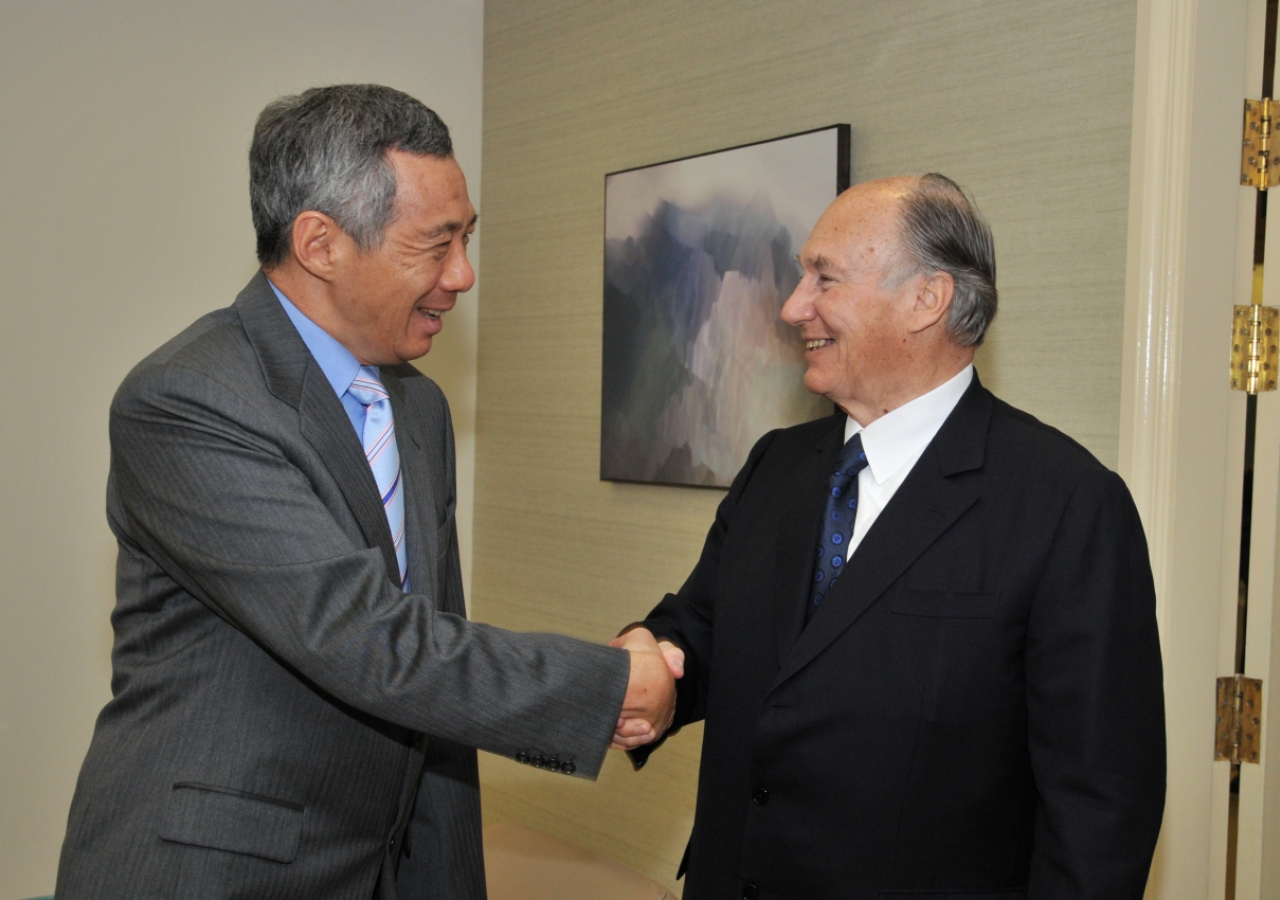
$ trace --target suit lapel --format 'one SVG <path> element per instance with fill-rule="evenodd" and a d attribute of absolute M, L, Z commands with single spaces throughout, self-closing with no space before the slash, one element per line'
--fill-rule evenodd
<path fill-rule="evenodd" d="M 391 368 L 381 368 L 380 373 L 391 400 L 402 475 L 406 492 L 407 557 L 412 590 L 435 597 L 434 582 L 436 575 L 434 562 L 440 553 L 436 520 L 437 499 L 430 464 L 425 449 L 427 445 L 421 433 L 422 419 L 411 409 L 404 382 Z"/>
<path fill-rule="evenodd" d="M 379 548 L 391 574 L 399 571 L 392 540 L 376 483 L 360 442 L 340 401 L 276 298 L 264 274 L 259 272 L 236 300 L 235 306 L 249 340 L 260 360 L 268 387 L 274 395 L 298 409 L 301 435 L 312 445 L 339 487 L 369 546 Z"/>
<path fill-rule="evenodd" d="M 981 387 L 975 373 L 974 380 L 920 459 L 868 532 L 822 606 L 785 655 L 771 691 L 802 669 L 854 622 L 980 497 L 977 487 L 952 481 L 950 476 L 981 468 L 992 405 L 992 396 Z M 807 567 L 814 552 L 814 526 L 809 528 L 809 542 L 803 551 Z"/>
<path fill-rule="evenodd" d="M 360 442 L 351 426 L 351 422 L 329 382 L 317 364 L 313 362 L 305 378 L 299 411 L 302 434 L 318 453 L 339 487 L 362 531 L 368 544 L 381 550 L 389 577 L 395 582 L 399 568 L 385 511 L 382 506 L 378 488 Z"/>
<path fill-rule="evenodd" d="M 788 506 L 779 533 L 776 564 L 775 627 L 780 666 L 799 637 L 804 626 L 804 609 L 808 601 L 821 519 L 826 501 L 826 486 L 841 449 L 846 416 L 840 415 L 833 418 L 832 428 L 821 435 L 808 455 L 800 461 L 793 481 L 788 488 L 788 493 L 799 500 Z"/>

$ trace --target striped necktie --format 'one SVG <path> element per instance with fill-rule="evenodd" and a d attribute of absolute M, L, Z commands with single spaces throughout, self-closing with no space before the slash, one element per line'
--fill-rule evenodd
<path fill-rule="evenodd" d="M 360 369 L 347 392 L 365 408 L 365 419 L 362 437 L 363 448 L 376 482 L 393 540 L 402 590 L 408 590 L 408 580 L 405 533 L 404 493 L 390 399 L 375 367 L 365 366 Z"/>

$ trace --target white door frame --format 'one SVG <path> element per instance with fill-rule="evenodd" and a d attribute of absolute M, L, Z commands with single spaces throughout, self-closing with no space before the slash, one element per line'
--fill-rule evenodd
<path fill-rule="evenodd" d="M 1169 775 L 1165 819 L 1147 896 L 1155 898 L 1220 898 L 1224 895 L 1228 790 L 1228 764 L 1213 762 L 1214 682 L 1232 670 L 1239 538 L 1244 396 L 1226 388 L 1230 306 L 1248 302 L 1252 248 L 1252 197 L 1238 184 L 1240 100 L 1261 90 L 1263 0 L 1139 0 L 1136 56 L 1120 438 L 1120 471 L 1130 486 L 1146 527 L 1156 584 L 1165 673 Z M 1236 885 L 1239 900 L 1258 897 L 1256 883 Z"/>

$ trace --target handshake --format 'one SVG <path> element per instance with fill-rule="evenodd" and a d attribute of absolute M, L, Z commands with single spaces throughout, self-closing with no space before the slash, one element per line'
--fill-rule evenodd
<path fill-rule="evenodd" d="M 609 642 L 610 646 L 630 651 L 630 676 L 620 715 L 611 745 L 613 749 L 630 750 L 658 739 L 667 731 L 673 720 L 676 701 L 676 680 L 684 675 L 684 651 L 667 641 L 657 641 L 652 633 L 644 627 L 634 627 Z"/>

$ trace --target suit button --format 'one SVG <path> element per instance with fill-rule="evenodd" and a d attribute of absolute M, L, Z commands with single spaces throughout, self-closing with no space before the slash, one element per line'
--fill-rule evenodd
<path fill-rule="evenodd" d="M 532 761 L 532 765 L 537 768 L 544 768 L 546 764 L 546 759 L 540 754 L 533 757 Z"/>
<path fill-rule="evenodd" d="M 740 895 L 742 900 L 757 900 L 759 893 L 758 887 L 753 883 L 746 883 L 742 885 Z"/>
<path fill-rule="evenodd" d="M 557 756 L 553 756 L 547 761 L 546 768 L 552 772 L 560 772 L 561 764 Z"/>
<path fill-rule="evenodd" d="M 568 775 L 572 775 L 576 770 L 576 765 L 571 759 L 561 764 L 561 773 Z"/>
<path fill-rule="evenodd" d="M 516 754 L 515 759 L 518 763 L 527 764 L 530 762 L 530 757 L 528 753 L 522 750 Z"/>
<path fill-rule="evenodd" d="M 769 796 L 769 791 L 762 787 L 758 787 L 753 791 L 752 798 L 753 802 L 757 805 L 762 806 L 768 802 Z"/>

